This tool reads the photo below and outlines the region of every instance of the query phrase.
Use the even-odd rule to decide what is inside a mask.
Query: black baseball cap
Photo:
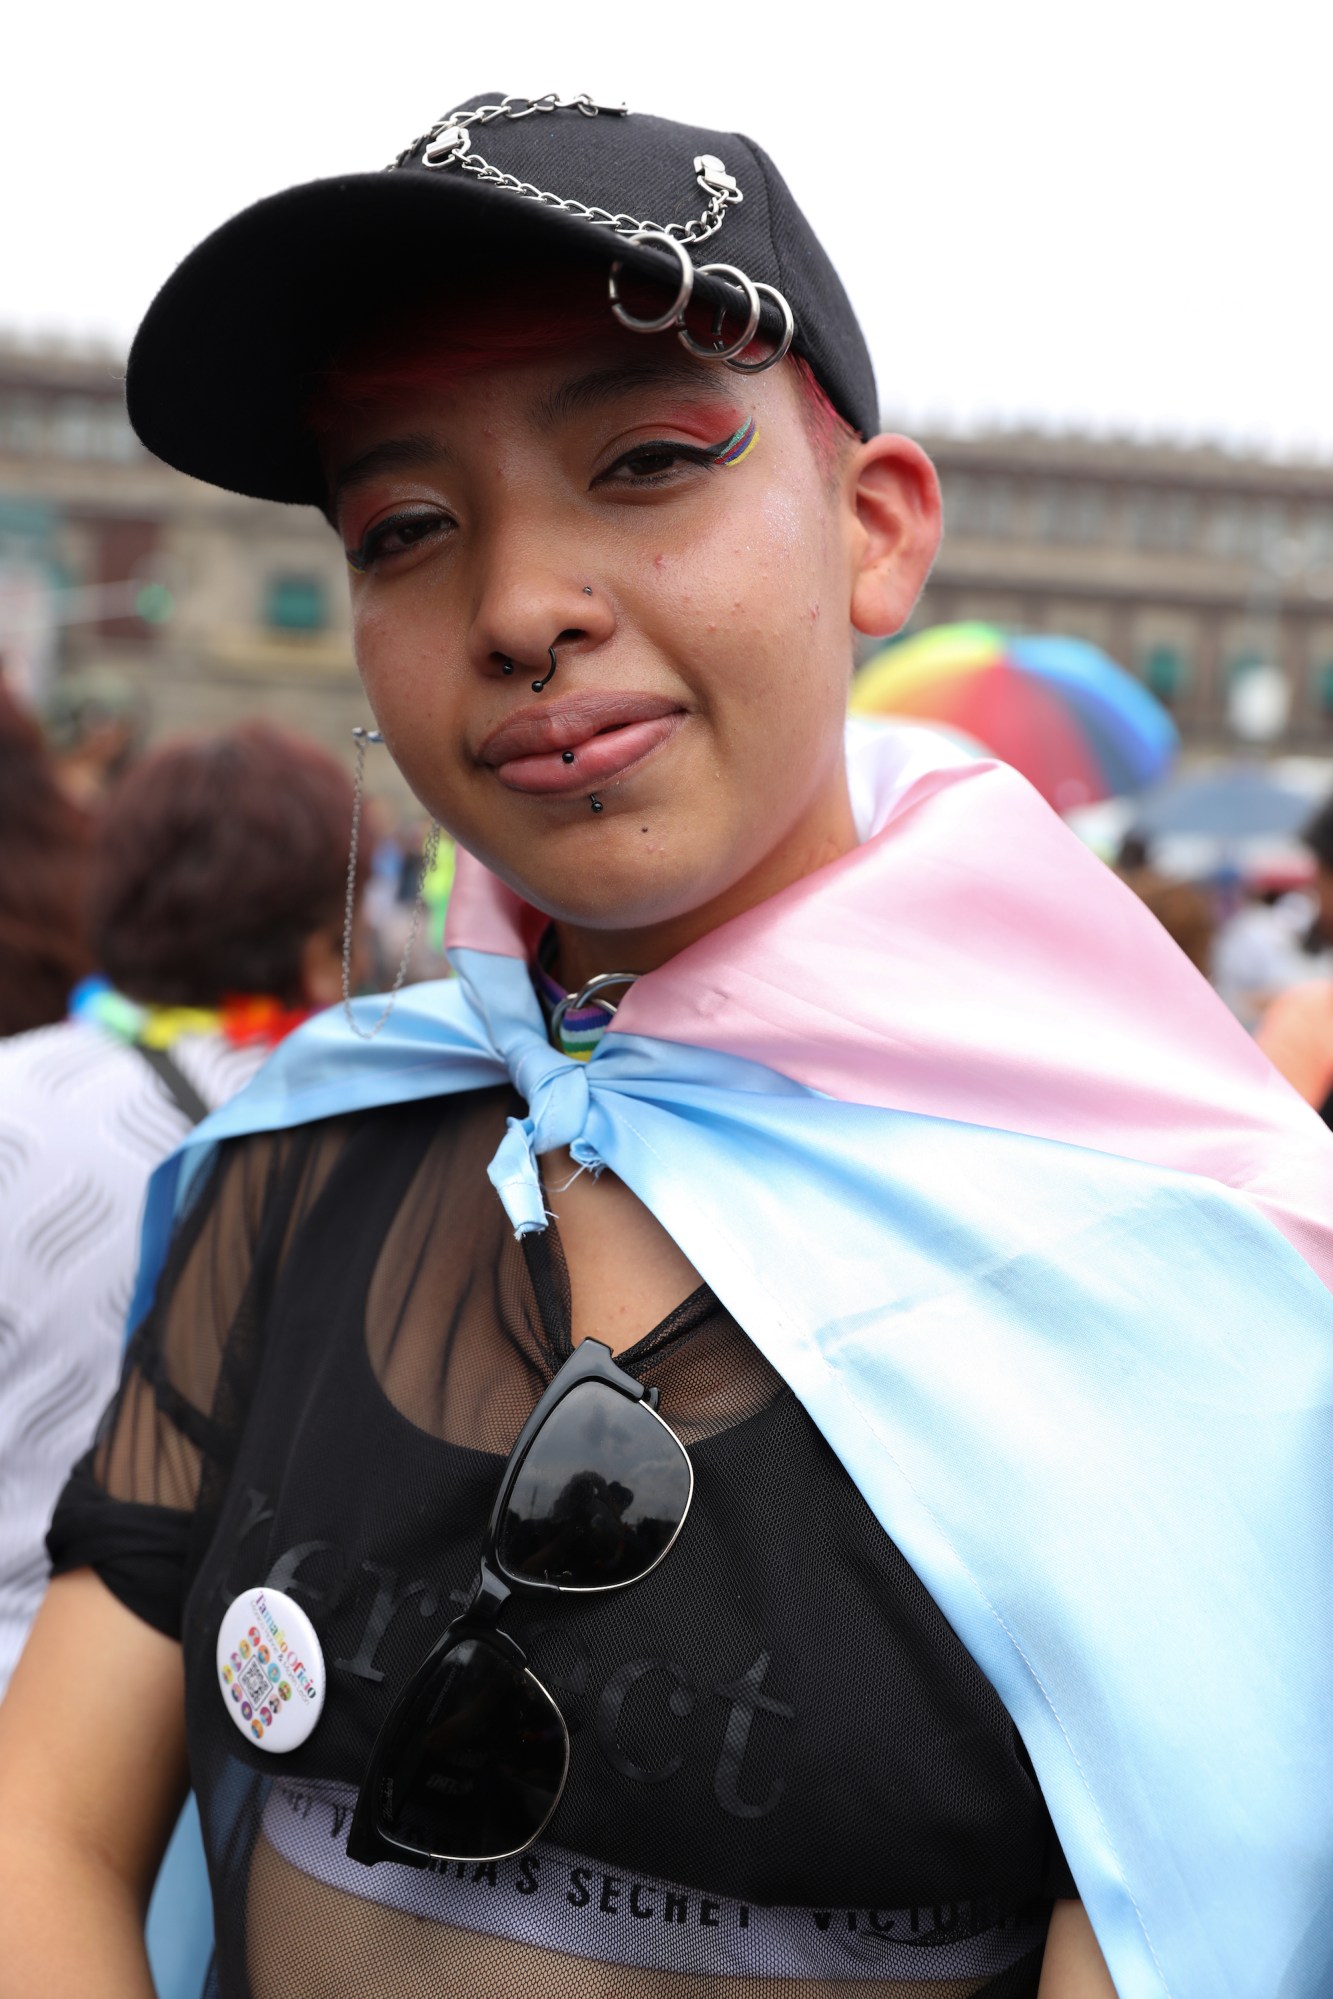
[[[135,430],[152,453],[188,474],[236,492],[285,502],[325,504],[324,479],[304,415],[314,384],[354,331],[414,295],[461,304],[485,273],[520,272],[526,259],[548,272],[577,266],[609,272],[614,260],[678,298],[760,310],[758,339],[773,353],[790,337],[841,416],[865,437],[879,429],[874,374],[863,334],[836,272],[774,165],[752,140],[579,99],[507,98],[497,92],[460,103],[385,170],[314,181],[261,200],[213,232],[184,260],[153,301],[134,341],[127,370],[127,405]],[[708,264],[743,273],[754,291]]]

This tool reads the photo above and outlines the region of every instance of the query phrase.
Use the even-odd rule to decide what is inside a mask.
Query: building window
[[[1098,487],[1065,480],[1047,480],[1039,483],[1034,494],[1036,531],[1041,538],[1064,543],[1096,543],[1102,536],[1104,516],[1104,495]]]
[[[308,574],[285,573],[270,577],[267,590],[266,621],[270,629],[293,632],[315,632],[323,629],[326,623],[326,597],[324,581],[321,577]]]
[[[0,447],[18,454],[38,453],[46,443],[44,407],[36,398],[22,394],[16,394],[0,401]]]
[[[1197,510],[1194,497],[1187,493],[1140,491],[1130,495],[1128,505],[1129,537],[1134,546],[1147,550],[1178,552],[1189,550],[1194,544],[1196,530]]]
[[[947,475],[943,483],[946,523],[956,534],[981,538],[1009,538],[1014,532],[1015,493],[1013,483],[1009,478],[984,475],[955,475]]]
[[[1241,499],[1223,499],[1214,503],[1209,519],[1208,536],[1211,553],[1224,560],[1244,559],[1253,555],[1258,539],[1258,523],[1253,504]]]
[[[1181,648],[1169,645],[1157,645],[1150,648],[1143,657],[1141,672],[1144,684],[1167,707],[1172,707],[1183,691],[1187,678],[1187,662]]]
[[[1303,563],[1309,567],[1320,568],[1333,565],[1333,507],[1316,507],[1309,510],[1306,517],[1302,550]]]

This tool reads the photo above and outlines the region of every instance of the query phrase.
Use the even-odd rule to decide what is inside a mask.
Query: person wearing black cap
[[[210,236],[167,283],[138,334],[128,372],[129,406],[144,441],[195,476],[325,511],[348,553],[358,661],[377,728],[422,803],[461,848],[450,908],[452,980],[306,1027],[154,1182],[125,1374],[96,1446],[75,1470],[52,1525],[55,1582],[0,1718],[0,1865],[21,1886],[8,1916],[0,1989],[147,1994],[137,1914],[189,1769],[209,1857],[219,1994],[791,1999],[872,1988],[896,1999],[1109,1999],[1267,1990],[1236,1897],[1223,1796],[1245,1813],[1269,1973],[1322,1935],[1289,1867],[1326,1797],[1304,1693],[1250,1750],[1258,1696],[1247,1660],[1213,1684],[1196,1666],[1265,1629],[1265,1671],[1318,1698],[1321,1648],[1262,1612],[1308,1511],[1302,1455],[1233,1421],[1263,1354],[1328,1350],[1321,1280],[1333,1243],[1302,1202],[1329,1169],[1297,1115],[1263,1095],[1264,1064],[1170,946],[1017,778],[891,731],[844,735],[849,630],[895,632],[908,618],[935,552],[940,514],[934,474],[908,440],[879,434],[873,374],[839,279],[771,162],[753,143],[582,99],[477,97],[453,109],[382,172],[299,187],[260,203]],[[1226,1311],[1227,1380],[1209,1382],[1217,1421],[1176,1418]],[[1074,1055],[1051,995],[1054,965],[1081,982]],[[1218,1592],[1209,1544],[1223,1510],[1237,1535],[1231,1588]],[[1224,1146],[1263,1135],[1261,1185]],[[1308,1786],[1274,1745],[1297,1730]]]

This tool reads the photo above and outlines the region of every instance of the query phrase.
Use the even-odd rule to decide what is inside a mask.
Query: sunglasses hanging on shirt
[[[347,1854],[369,1866],[384,1858],[421,1866],[436,1860],[494,1860],[520,1853],[537,1839],[555,1811],[566,1782],[571,1751],[567,1723],[553,1697],[530,1670],[524,1650],[498,1623],[513,1594],[588,1594],[624,1588],[645,1578],[673,1547],[689,1510],[693,1472],[683,1445],[656,1411],[657,1395],[617,1365],[606,1345],[585,1338],[560,1368],[529,1417],[508,1460],[491,1514],[471,1600],[416,1671],[395,1703],[374,1745],[349,1832]]]

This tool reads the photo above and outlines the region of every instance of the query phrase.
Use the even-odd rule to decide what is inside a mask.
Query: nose
[[[516,682],[549,679],[553,669],[552,650],[567,660],[571,650],[587,654],[606,642],[615,630],[615,616],[609,593],[601,587],[575,545],[563,545],[554,537],[548,522],[491,536],[474,610],[471,651],[480,670],[489,675],[512,673]]]

